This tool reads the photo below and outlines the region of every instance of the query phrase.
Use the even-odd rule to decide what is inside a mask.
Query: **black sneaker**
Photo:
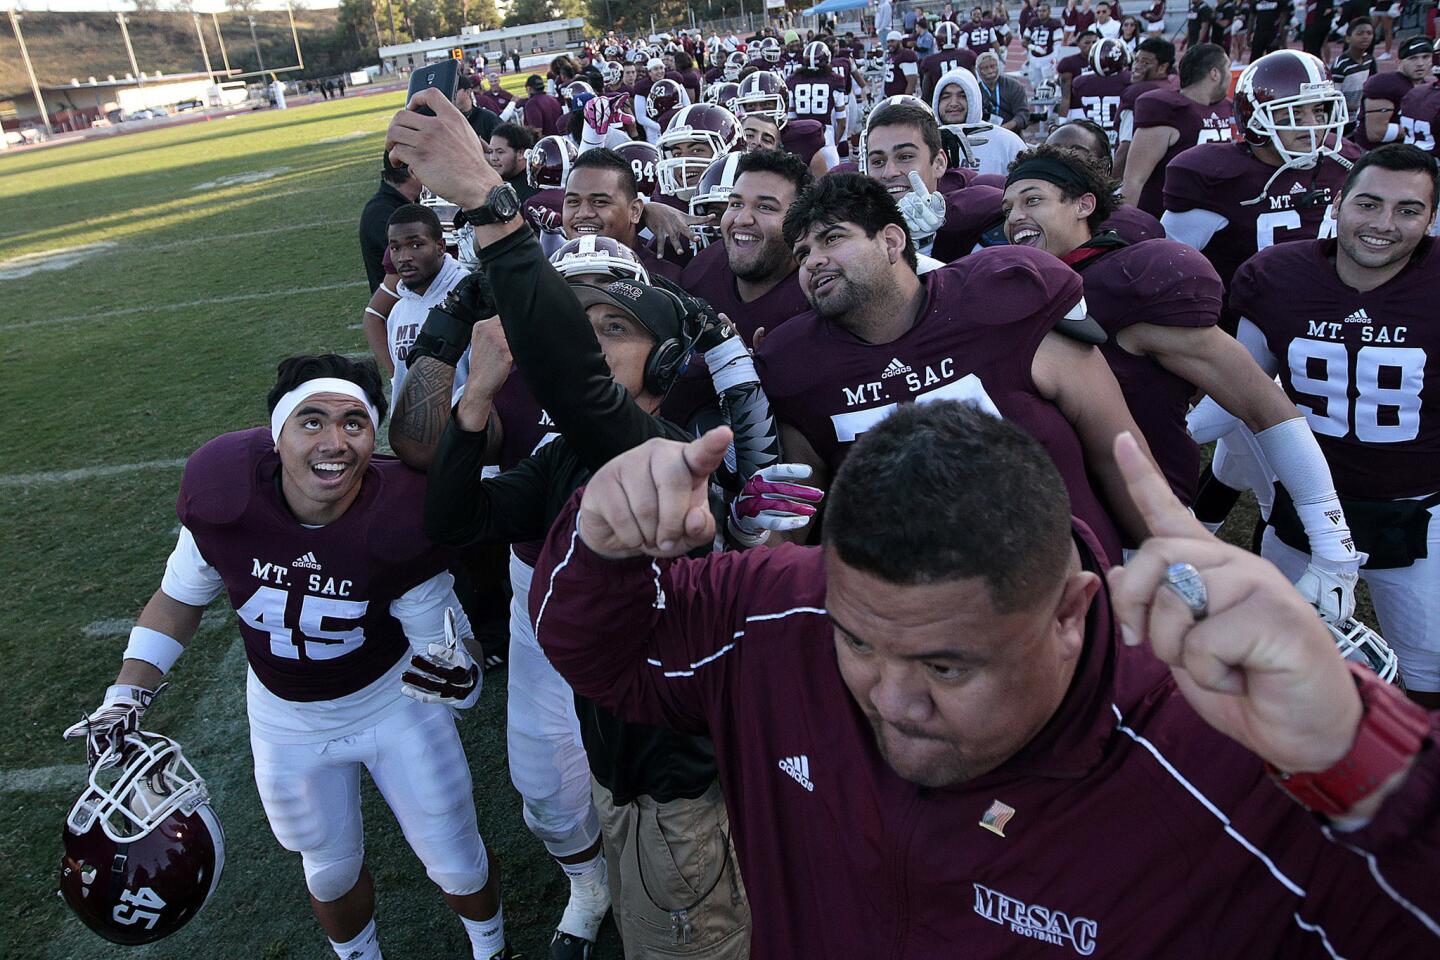
[[[550,944],[550,960],[590,960],[594,947],[594,943],[572,934],[557,930]]]

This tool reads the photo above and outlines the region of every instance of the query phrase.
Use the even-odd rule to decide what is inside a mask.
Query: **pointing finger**
[[[728,427],[717,427],[708,431],[700,437],[686,444],[682,451],[684,462],[694,478],[706,478],[720,466],[733,439],[733,433]]]
[[[1153,462],[1142,453],[1134,437],[1127,431],[1118,435],[1114,442],[1115,458],[1126,483],[1127,491],[1141,514],[1152,536],[1199,538],[1209,540],[1214,539],[1199,521],[1184,507],[1171,490],[1168,483]]]
[[[930,192],[926,187],[918,172],[913,170],[908,173],[908,178],[914,193],[923,197],[928,197]]]

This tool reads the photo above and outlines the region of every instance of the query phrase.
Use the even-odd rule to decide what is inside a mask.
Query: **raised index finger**
[[[908,172],[908,178],[914,193],[924,196],[928,196],[929,192],[926,188],[924,183],[918,172],[913,170]]]
[[[1128,493],[1139,510],[1152,537],[1194,537],[1214,539],[1205,528],[1174,495],[1163,475],[1149,458],[1143,454],[1133,436],[1128,431],[1117,435],[1114,444],[1115,458],[1124,478]]]

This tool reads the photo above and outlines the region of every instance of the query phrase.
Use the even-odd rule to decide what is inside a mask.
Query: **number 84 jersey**
[[[1372,291],[1360,292],[1342,284],[1331,261],[1337,241],[1321,240],[1281,244],[1262,251],[1238,268],[1230,290],[1230,304],[1242,318],[1241,337],[1254,352],[1252,324],[1262,337],[1287,394],[1307,418],[1329,464],[1341,497],[1386,500],[1420,496],[1440,489],[1440,326],[1434,322],[1435,304],[1440,301],[1440,245],[1426,237],[1399,275]]]
[[[368,466],[359,496],[342,516],[324,527],[306,528],[290,513],[279,487],[280,462],[267,427],[222,435],[201,447],[186,463],[176,510],[184,529],[161,588],[175,599],[199,605],[213,598],[219,589],[204,584],[218,574],[236,610],[250,668],[265,690],[282,700],[303,703],[337,700],[362,690],[396,667],[410,651],[404,630],[390,609],[393,602],[447,569],[449,554],[433,545],[423,533],[424,476],[391,458],[375,457]],[[182,562],[186,551],[198,551],[198,564]]]

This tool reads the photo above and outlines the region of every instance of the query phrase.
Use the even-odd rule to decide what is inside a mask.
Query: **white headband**
[[[309,397],[320,393],[339,394],[353,398],[365,407],[374,428],[378,431],[379,417],[376,409],[362,388],[352,381],[336,378],[316,378],[304,382],[282,396],[275,406],[271,416],[272,439],[277,443],[282,430],[286,422],[300,404]]]

